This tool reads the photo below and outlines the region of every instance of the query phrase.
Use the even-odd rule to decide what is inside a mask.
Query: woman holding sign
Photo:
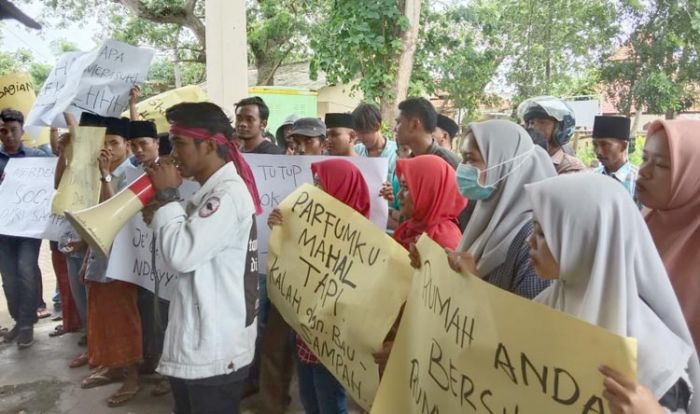
[[[461,148],[463,161],[457,168],[457,184],[462,195],[471,200],[479,200],[456,252],[449,253],[451,267],[458,272],[466,270],[492,284],[524,297],[533,298],[550,283],[537,277],[529,260],[527,238],[532,231],[530,207],[523,195],[525,185],[556,176],[556,172],[547,153],[533,144],[530,136],[523,128],[513,122],[502,120],[493,120],[470,124]]]
[[[467,204],[467,200],[460,195],[456,186],[454,170],[447,162],[435,155],[424,155],[419,157],[397,160],[396,171],[400,188],[398,195],[400,206],[400,214],[404,221],[397,228],[394,233],[394,239],[407,249],[424,233],[443,247],[454,249],[459,243],[461,236],[461,232],[457,224],[457,218]]]
[[[612,413],[649,413],[678,412],[698,413],[699,403],[690,399],[694,388],[700,386],[700,367],[691,336],[659,255],[637,207],[624,188],[614,181],[600,175],[576,174],[547,180],[526,186],[526,194],[533,209],[534,232],[530,239],[530,252],[536,271],[543,278],[556,281],[534,300],[621,335],[634,337],[638,339],[637,380],[627,378],[607,367],[601,367],[605,379],[603,396],[608,400]]]
[[[302,403],[307,414],[347,414],[347,403],[345,390],[329,371],[320,362],[303,341],[297,335],[299,390]],[[368,219],[370,211],[370,201],[368,187],[360,171],[354,164],[342,159],[332,159],[324,161],[311,164],[315,184],[325,192],[352,208]],[[269,216],[268,223],[270,227],[283,224],[283,219],[280,211],[276,208]]]

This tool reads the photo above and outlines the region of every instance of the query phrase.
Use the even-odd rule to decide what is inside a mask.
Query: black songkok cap
[[[106,135],[118,135],[126,139],[129,137],[130,123],[129,118],[122,118],[106,117]]]
[[[325,123],[327,129],[334,128],[344,128],[355,129],[354,119],[351,114],[345,113],[327,113],[325,116]]]
[[[106,127],[106,118],[92,113],[87,112],[83,112],[80,117],[79,126],[94,127]]]
[[[143,120],[138,120],[136,121],[130,121],[129,132],[127,139],[134,139],[146,137],[153,138],[155,139],[157,136],[157,131],[155,123],[153,121]]]
[[[631,122],[629,118],[616,116],[596,116],[593,127],[592,136],[593,139],[599,139],[612,138],[627,141],[630,139],[630,128]]]
[[[437,126],[448,133],[451,140],[455,137],[459,130],[457,123],[450,118],[441,114],[438,114],[437,122]]]

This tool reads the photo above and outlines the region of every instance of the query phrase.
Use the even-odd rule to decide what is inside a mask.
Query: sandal
[[[120,388],[117,392],[113,394],[107,399],[107,403],[109,407],[117,407],[121,406],[125,404],[133,398],[140,390],[140,386],[136,385],[135,389],[127,390],[123,390],[124,387]]]
[[[99,369],[90,375],[81,382],[81,388],[88,389],[110,384],[113,383],[118,382],[123,380],[123,375],[109,375],[109,369]]]
[[[57,325],[53,332],[49,333],[49,336],[52,337],[57,337],[62,335],[66,333],[62,325]]]
[[[73,359],[69,364],[69,368],[78,368],[84,366],[88,363],[89,359],[87,353],[84,353]]]
[[[37,310],[37,315],[38,319],[41,319],[49,317],[52,315],[50,311],[49,311],[45,308],[41,308]]]

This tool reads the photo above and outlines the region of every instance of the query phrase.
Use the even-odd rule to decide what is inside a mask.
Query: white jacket
[[[231,373],[250,364],[253,359],[256,335],[255,321],[258,295],[257,242],[254,204],[245,184],[237,173],[233,164],[229,162],[212,175],[187,203],[186,209],[174,201],[158,209],[151,223],[165,262],[178,274],[169,310],[169,322],[165,335],[164,347],[158,370],[160,374],[185,379],[198,379]]]

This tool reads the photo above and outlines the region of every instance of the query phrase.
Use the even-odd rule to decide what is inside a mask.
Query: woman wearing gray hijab
[[[623,186],[601,175],[589,174],[575,174],[550,179],[527,186],[526,196],[533,210],[535,229],[530,241],[532,259],[537,272],[541,277],[554,280],[553,284],[536,297],[536,301],[623,336],[635,337],[637,341],[637,379],[630,379],[607,367],[602,367],[604,394],[613,413],[700,413],[700,403],[691,397],[695,386],[700,385],[700,367],[691,336],[679,304],[648,229],[636,206]]]
[[[467,270],[488,282],[523,297],[533,298],[550,283],[538,278],[529,259],[527,240],[532,231],[531,209],[524,196],[525,185],[556,176],[556,172],[547,153],[533,143],[532,138],[521,126],[507,120],[491,120],[470,125],[461,148],[463,159],[457,170],[457,181],[461,194],[470,200],[478,200],[477,206],[465,231],[456,252],[448,252],[449,262],[455,271]]]

